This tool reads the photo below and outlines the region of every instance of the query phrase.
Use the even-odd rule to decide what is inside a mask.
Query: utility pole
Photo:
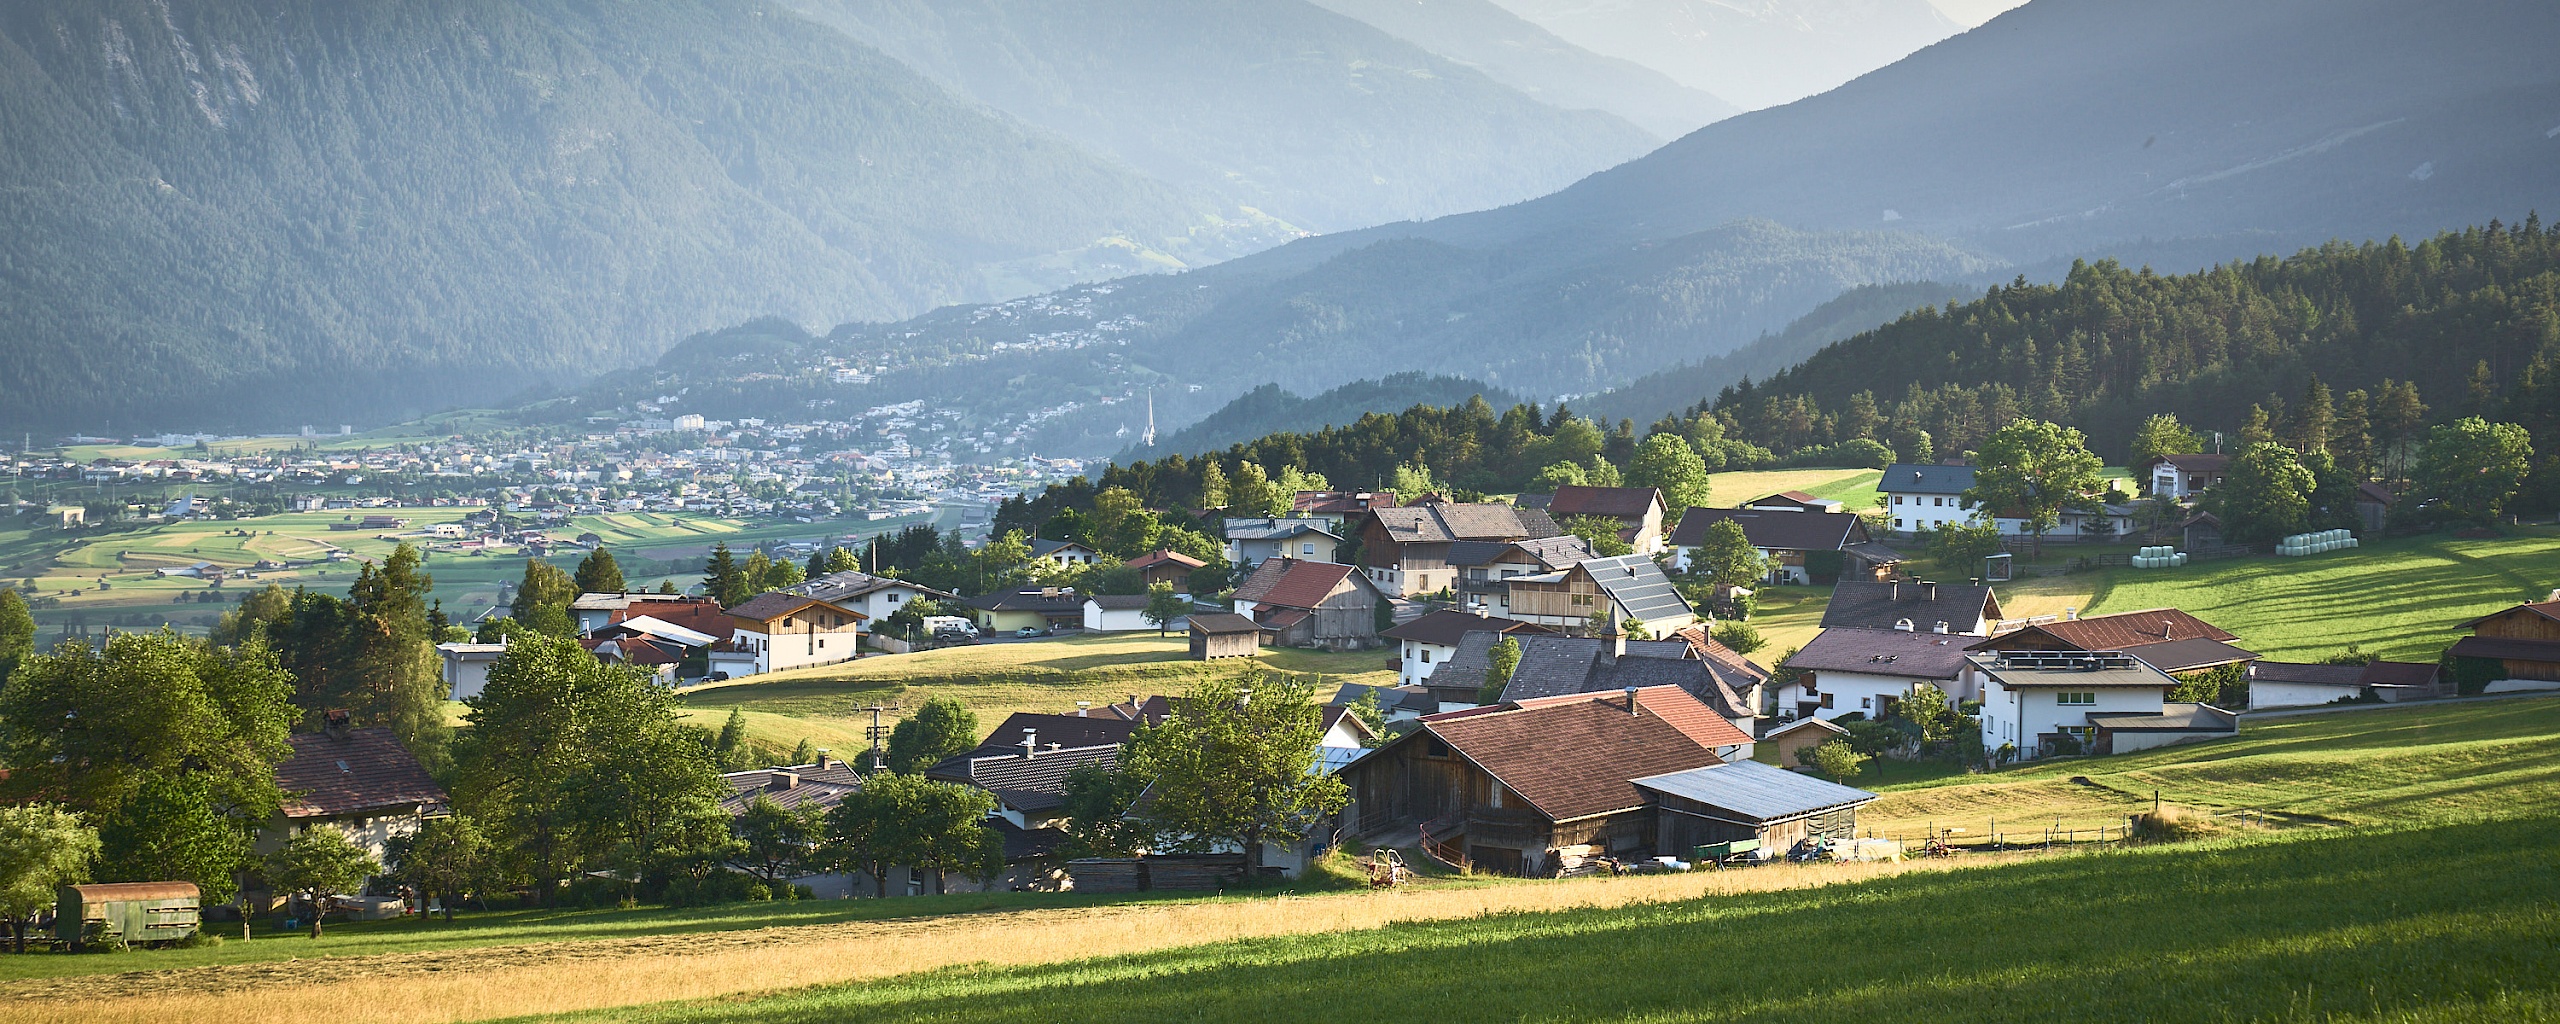
[[[881,722],[882,713],[898,710],[895,706],[873,705],[855,710],[870,712],[873,723],[866,729],[866,734],[871,743],[871,754],[872,770],[876,772],[886,770],[885,754],[882,746],[890,731],[890,727],[884,726]]]

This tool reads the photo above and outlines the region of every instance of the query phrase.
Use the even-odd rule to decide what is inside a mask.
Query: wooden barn
[[[1229,613],[1196,613],[1189,616],[1189,653],[1192,660],[1203,661],[1237,657],[1256,657],[1267,633],[1262,626],[1241,615]]]
[[[2447,652],[2455,659],[2456,674],[2476,674],[2486,679],[2485,689],[2490,692],[2560,687],[2560,593],[2552,599],[2520,605],[2462,624],[2475,634],[2457,641]]]
[[[1443,860],[1464,860],[1483,870],[1537,876],[1571,869],[1596,856],[1646,856],[1656,843],[1653,800],[1631,780],[1724,763],[1712,742],[1737,739],[1747,751],[1749,739],[1676,687],[1646,688],[1635,700],[1624,694],[1576,695],[1527,707],[1514,703],[1424,717],[1423,726],[1353,762],[1340,771],[1354,795],[1350,818],[1362,835],[1419,827],[1424,845]]]
[[[1755,842],[1761,850],[1782,851],[1806,838],[1851,838],[1856,834],[1856,809],[1877,798],[1874,794],[1754,761],[1744,760],[1633,780],[1633,785],[1656,796],[1656,846],[1662,853],[1688,859],[1700,846]]]
[[[1272,557],[1264,561],[1233,593],[1233,610],[1239,614],[1248,614],[1272,634],[1277,645],[1299,647],[1313,646],[1336,650],[1369,648],[1379,643],[1378,611],[1385,599],[1376,585],[1350,565]]]

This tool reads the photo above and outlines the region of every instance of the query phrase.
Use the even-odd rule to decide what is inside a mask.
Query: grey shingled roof
[[[1909,619],[1919,631],[1929,631],[1937,621],[1949,622],[1951,630],[1960,633],[1970,629],[1982,618],[1999,619],[1998,607],[1990,586],[1936,583],[1934,600],[1928,597],[1927,585],[1912,582],[1894,583],[1843,579],[1836,585],[1821,622],[1823,628],[1893,629],[1898,620]]]
[[[1644,555],[1631,554],[1617,557],[1587,560],[1579,564],[1631,616],[1647,622],[1666,622],[1677,617],[1694,616],[1695,612],[1679,594],[1660,566]]]
[[[1877,798],[1875,794],[1751,760],[1743,760],[1632,780],[1640,788],[1688,799],[1762,823],[1791,819],[1833,809],[1861,805]]]
[[[1739,526],[1752,546],[1766,550],[1839,550],[1869,540],[1860,516],[1847,512],[1704,508],[1693,507],[1685,513],[1670,542],[1679,547],[1700,547],[1709,528],[1727,520]]]
[[[839,601],[896,586],[912,589],[936,600],[958,601],[957,595],[905,581],[852,570],[824,574],[807,580],[785,591],[828,601]]]
[[[1319,518],[1230,518],[1223,521],[1223,536],[1230,540],[1274,540],[1285,539],[1307,533],[1317,533],[1336,539],[1341,539],[1329,529],[1330,522]]]
[[[1974,487],[1976,468],[1968,466],[1894,464],[1886,469],[1877,485],[1877,491],[1888,493],[1958,495]]]
[[[1521,635],[1522,658],[1501,695],[1506,702],[1569,694],[1618,691],[1630,686],[1675,686],[1729,718],[1748,718],[1755,714],[1719,667],[1696,657],[1686,641],[1627,641],[1626,654],[1610,666],[1601,658],[1604,639]],[[1486,670],[1491,634],[1470,633],[1450,660],[1431,679],[1451,676],[1453,685],[1468,682],[1480,683]]]
[[[929,778],[973,784],[992,793],[1006,805],[1020,811],[1041,811],[1061,807],[1067,773],[1082,765],[1093,764],[1108,769],[1115,765],[1120,747],[1115,744],[1041,751],[1029,759],[1019,754],[960,754],[931,766],[924,774]]]
[[[1562,532],[1545,512],[1498,504],[1468,504],[1436,503],[1377,509],[1370,511],[1391,538],[1400,543],[1444,543],[1468,540],[1495,541],[1550,537]]]
[[[1788,667],[1815,671],[1850,672],[1919,679],[1953,680],[1959,673],[1967,657],[1966,644],[1971,638],[1923,632],[1843,628],[1824,630],[1784,663]]]

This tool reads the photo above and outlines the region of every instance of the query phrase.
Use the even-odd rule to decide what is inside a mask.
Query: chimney
[[[1023,755],[1026,760],[1034,758],[1037,750],[1036,729],[1027,727],[1023,730],[1024,734],[1020,744],[1023,749]]]
[[[1617,606],[1612,601],[1608,613],[1601,654],[1601,664],[1614,667],[1625,654],[1625,637],[1621,625]]]
[[[332,709],[324,712],[324,731],[330,737],[341,740],[348,738],[350,731],[350,720],[349,711],[342,709]]]
[[[1890,600],[1897,601],[1901,600],[1900,591],[1901,581],[1897,579],[1890,582]]]
[[[776,767],[769,771],[769,779],[765,789],[773,791],[781,791],[796,788],[800,781],[800,774],[796,771],[785,768]]]
[[[1937,583],[1933,581],[1922,581],[1922,596],[1923,600],[1934,602],[1937,598]]]
[[[2076,620],[2078,609],[2074,606],[2067,606],[2064,613],[2064,620],[2069,621]]]
[[[1080,701],[1076,702],[1076,717],[1088,717],[1088,713],[1091,706],[1091,701]]]
[[[1641,711],[1639,697],[1639,688],[1635,686],[1628,686],[1623,689],[1627,700],[1627,706],[1631,715],[1640,717]]]
[[[829,769],[835,765],[830,756],[830,748],[819,748],[816,752],[814,766],[815,770],[824,771]]]
[[[2162,639],[2165,641],[2173,638],[2172,633],[2173,624],[2171,620],[2164,618],[2162,621]]]

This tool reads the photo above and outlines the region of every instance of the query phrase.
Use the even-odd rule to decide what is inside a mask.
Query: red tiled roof
[[[728,637],[736,628],[728,613],[714,599],[698,598],[681,601],[654,601],[612,610],[608,623],[615,624],[644,615],[716,637]]]
[[[868,619],[863,613],[822,600],[785,591],[773,591],[755,597],[727,610],[727,614],[736,620],[766,622],[786,616],[812,605],[822,606],[858,621]],[[717,635],[726,630],[703,630]]]
[[[1289,608],[1312,609],[1355,571],[1353,566],[1334,563],[1305,561],[1289,558],[1273,558],[1265,560],[1234,594],[1235,601]]]
[[[275,768],[277,786],[286,794],[282,809],[288,818],[329,817],[444,803],[449,797],[386,727],[352,730],[341,736],[317,733],[290,736],[293,753]]]
[[[1559,705],[1429,722],[1425,728],[1553,820],[1562,821],[1640,807],[1646,800],[1630,780],[1722,763],[1715,753],[1659,715],[1634,715],[1600,701],[1580,700]]]
[[[2159,608],[2041,624],[1975,644],[1971,650],[2033,650],[2040,637],[2053,643],[2044,649],[2066,649],[2095,652],[2115,651],[2173,640],[2205,639],[2230,642],[2238,637],[2179,609]]]
[[[1753,739],[1703,702],[1677,686],[1659,685],[1638,688],[1638,708],[1645,714],[1657,715],[1703,746],[1710,748],[1753,743]],[[1566,705],[1578,701],[1597,701],[1622,712],[1625,708],[1625,693],[1603,691],[1525,699],[1517,702],[1519,708],[1530,709]]]
[[[1202,568],[1206,563],[1181,553],[1162,548],[1150,553],[1127,560],[1124,564],[1128,567],[1144,570],[1168,562],[1190,568]]]
[[[1582,485],[1562,485],[1557,488],[1547,510],[1554,516],[1596,515],[1627,519],[1641,518],[1662,500],[1658,489],[1647,487],[1602,487]]]

